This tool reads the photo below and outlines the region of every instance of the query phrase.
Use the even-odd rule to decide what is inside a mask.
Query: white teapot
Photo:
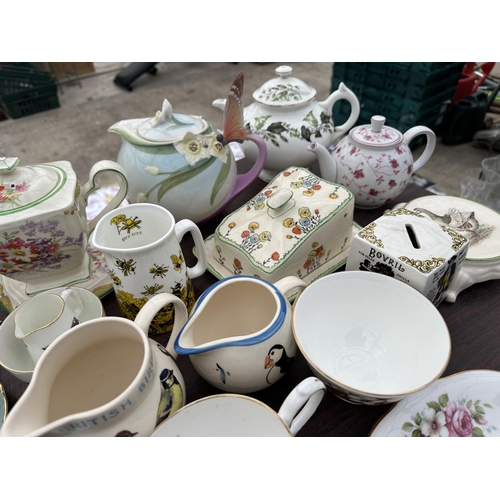
[[[304,146],[314,140],[327,147],[352,127],[358,118],[360,110],[359,102],[355,94],[342,83],[326,100],[319,102],[315,99],[316,90],[299,79],[291,76],[292,66],[280,66],[275,70],[278,77],[270,80],[253,92],[252,96],[255,101],[244,109],[244,121],[254,133],[266,140],[267,150],[267,158],[259,177],[266,182],[271,180],[281,171],[291,166],[308,167],[315,161],[315,157]],[[332,118],[332,110],[334,103],[344,98],[351,104],[351,114],[345,123],[335,127]],[[251,161],[255,161],[258,155],[258,150],[254,143],[247,142],[243,144],[244,153]],[[224,110],[225,99],[216,99],[212,104]]]
[[[403,134],[396,129],[384,125],[385,117],[376,115],[372,117],[371,124],[361,125],[352,129],[347,136],[343,138],[331,153],[319,143],[315,142],[307,146],[308,151],[314,153],[318,158],[322,178],[342,185],[351,191],[355,197],[355,207],[368,209],[380,207],[394,199],[404,190],[412,175],[430,159],[436,145],[436,136],[432,130],[424,126],[415,126]],[[418,159],[414,162],[409,144],[417,135],[425,135],[427,139],[426,147]]]

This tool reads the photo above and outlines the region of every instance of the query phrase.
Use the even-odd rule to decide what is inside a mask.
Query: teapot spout
[[[336,161],[326,148],[317,142],[313,142],[307,146],[307,150],[311,152],[316,155],[320,169],[321,177],[326,180],[332,182],[337,183],[338,175],[338,166]]]

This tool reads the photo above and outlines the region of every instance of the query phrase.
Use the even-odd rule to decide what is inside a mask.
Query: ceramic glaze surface
[[[7,370],[19,379],[28,384],[31,380],[35,366],[35,362],[30,355],[23,340],[15,337],[15,313],[13,310],[6,318],[0,326],[0,364]],[[83,308],[80,314],[79,318],[82,323],[94,319],[105,316],[104,311],[101,301],[95,294],[90,291],[80,287],[71,287],[78,295],[83,304]],[[46,292],[42,292],[39,296],[46,294],[56,294],[61,295],[67,288],[61,287]]]
[[[161,110],[153,118],[129,119],[120,121],[109,128],[110,132],[118,133],[122,138],[122,144],[118,153],[118,162],[124,166],[130,179],[128,198],[130,203],[152,203],[160,205],[169,210],[176,220],[187,219],[198,222],[207,218],[218,212],[232,197],[239,179],[238,190],[244,187],[247,177],[238,176],[235,159],[230,147],[221,143],[217,138],[218,130],[200,117],[178,114],[174,114],[170,103],[165,99]],[[259,166],[255,164],[255,178],[262,165],[262,161]],[[259,151],[263,149],[259,144]]]
[[[470,242],[466,258],[458,275],[446,293],[445,301],[455,302],[460,292],[473,284],[500,278],[500,213],[484,205],[473,201],[451,196],[425,196],[402,205],[411,210],[417,211],[423,215],[444,224],[452,230],[468,238]]]
[[[298,346],[315,374],[339,397],[353,403],[374,405],[397,401],[406,395],[421,389],[440,376],[446,367],[450,356],[451,342],[448,330],[442,316],[430,302],[410,286],[386,276],[358,271],[346,271],[321,278],[308,286],[295,302],[293,310],[293,330]]]
[[[265,404],[255,399],[245,396],[234,394],[224,394],[211,396],[197,400],[182,408],[171,417],[156,428],[152,435],[154,437],[290,437],[295,436],[314,413],[321,402],[326,388],[321,381],[313,377],[308,377],[298,384],[288,395],[277,413]]]
[[[419,291],[437,306],[444,300],[447,292],[460,272],[469,247],[469,239],[458,231],[453,230],[448,226],[425,217],[419,212],[401,208],[397,208],[384,214],[357,233],[350,247],[346,269],[380,273],[402,281]]]
[[[182,302],[170,293],[158,296],[139,313],[135,322],[120,317],[108,317],[92,320],[78,325],[61,336],[50,345],[35,368],[32,381],[7,418],[1,430],[1,436],[148,436],[157,425],[185,404],[185,385],[182,375],[168,349],[147,337],[147,330],[149,323],[159,309],[169,302],[176,301],[176,310],[179,314],[178,321],[185,321],[184,310],[178,308]]]
[[[101,216],[121,203],[127,193],[127,181],[125,172],[120,165],[109,161],[102,161],[95,164],[90,171],[88,182],[82,187],[78,184],[75,172],[68,161],[59,161],[37,165],[17,166],[17,162],[0,161],[0,221],[2,228],[0,239],[0,274],[26,282],[28,293],[36,293],[47,288],[48,281],[54,287],[85,280],[90,277],[90,258],[86,250],[88,236]],[[85,208],[88,195],[100,187],[99,176],[104,171],[112,171],[118,174],[120,190],[107,206],[91,222],[87,223]]]
[[[308,146],[308,150],[317,155],[320,166],[321,174],[324,178],[341,184],[350,190],[355,197],[357,207],[366,209],[379,207],[388,203],[399,195],[404,190],[412,175],[427,162],[434,150],[436,140],[434,132],[427,127],[419,126],[411,128],[403,135],[397,130],[384,125],[385,118],[380,116],[373,116],[370,125],[361,125],[350,131],[348,136],[343,138],[336,146],[331,154],[319,142],[315,142]],[[420,157],[414,161],[409,144],[418,135],[425,135],[427,139],[426,147]]]
[[[249,393],[264,389],[281,379],[291,367],[297,351],[297,346],[292,334],[291,325],[291,307],[283,295],[292,289],[301,290],[305,287],[305,282],[295,277],[287,277],[273,285],[255,277],[235,276],[221,280],[210,287],[199,298],[186,324],[175,341],[174,347],[177,354],[189,356],[196,371],[208,382],[223,391],[237,393]]]
[[[188,268],[180,244],[185,233],[190,232],[199,246],[203,241],[199,228],[191,221],[183,220],[176,223],[172,215],[165,209],[157,205],[142,203],[118,208],[105,216],[98,224],[92,236],[92,244],[104,253],[114,287],[118,303],[124,316],[133,321],[139,310],[153,297],[159,293],[172,293],[183,300],[189,312],[195,303],[194,290],[191,280],[206,271],[206,256],[202,247],[196,266]],[[171,332],[173,325],[173,307],[165,307],[152,322],[150,329],[151,335]]]
[[[260,192],[240,208],[223,219],[214,233],[214,246],[210,257],[235,275],[251,275],[261,277],[271,282],[275,282],[284,277],[294,275],[307,281],[311,275],[331,267],[329,262],[350,245],[352,233],[354,199],[351,193],[342,186],[323,180],[303,168],[291,167],[281,173]]]
[[[359,102],[355,95],[343,83],[323,102],[315,101],[316,90],[301,80],[292,76],[292,68],[288,66],[281,66],[276,69],[277,78],[270,80],[254,91],[253,96],[255,101],[244,109],[244,120],[253,132],[266,141],[268,156],[260,176],[265,181],[271,180],[278,172],[292,165],[308,168],[315,160],[314,155],[307,151],[305,146],[312,141],[318,141],[327,147],[350,128],[356,121],[359,115]],[[334,125],[332,118],[332,110],[334,103],[344,98],[351,104],[351,113],[346,123]],[[245,155],[254,162],[259,151],[253,143],[244,143]],[[224,101],[217,100],[214,105],[223,109]]]
[[[498,437],[500,433],[500,372],[485,370],[472,370],[451,375],[438,380],[420,392],[411,395],[401,401],[383,417],[371,433],[371,437]]]

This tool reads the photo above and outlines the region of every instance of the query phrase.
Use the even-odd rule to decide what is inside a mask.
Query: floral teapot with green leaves
[[[229,202],[255,179],[262,169],[267,151],[263,139],[252,133],[247,139],[256,143],[259,153],[253,167],[244,174],[238,174],[235,159],[231,148],[217,139],[219,131],[202,117],[173,113],[171,103],[166,98],[161,109],[153,118],[131,119],[123,120],[110,127],[109,131],[117,133],[122,137],[122,144],[118,154],[118,161],[127,171],[129,182],[129,189],[127,198],[130,203],[141,203],[148,202],[160,205],[170,211],[176,220],[189,219],[196,223],[204,222],[222,210]]]
[[[259,177],[268,183],[280,172],[291,166],[307,168],[317,159],[305,147],[315,141],[327,148],[350,129],[358,119],[360,111],[360,104],[354,93],[349,89],[343,83],[323,101],[316,101],[316,90],[301,80],[292,76],[292,67],[283,65],[275,69],[277,77],[269,80],[251,94],[255,102],[244,108],[244,122],[252,132],[266,141],[267,149],[267,158]],[[350,105],[351,110],[348,119],[341,125],[333,125],[332,110],[334,103],[345,99]],[[250,141],[243,144],[244,153],[249,160],[254,161],[258,155],[258,149]],[[226,99],[215,99],[212,104],[216,107],[224,109]]]

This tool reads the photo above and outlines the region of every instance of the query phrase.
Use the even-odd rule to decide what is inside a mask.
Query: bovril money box
[[[406,283],[419,291],[437,306],[442,302],[448,289],[459,272],[468,251],[469,239],[456,231],[415,211],[400,208],[389,211],[363,228],[354,237],[348,255],[346,270],[363,270],[385,274]]]

